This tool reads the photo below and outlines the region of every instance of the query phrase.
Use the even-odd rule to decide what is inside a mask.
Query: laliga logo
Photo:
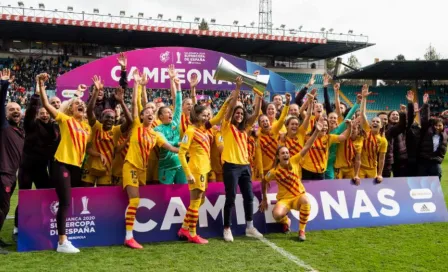
[[[166,52],[161,54],[160,56],[160,60],[164,63],[166,63],[170,58],[170,53],[171,52],[167,51]]]
[[[54,216],[55,214],[56,216],[59,206],[59,202],[57,201],[53,201],[50,205],[50,210]]]

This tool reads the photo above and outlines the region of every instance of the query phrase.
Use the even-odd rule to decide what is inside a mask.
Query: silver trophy
[[[177,52],[176,55],[177,53],[177,60],[176,64],[181,64],[182,63],[181,60],[181,52]]]
[[[90,211],[88,211],[88,204],[89,198],[86,196],[82,197],[83,212],[82,210],[81,215],[85,215],[90,214]]]

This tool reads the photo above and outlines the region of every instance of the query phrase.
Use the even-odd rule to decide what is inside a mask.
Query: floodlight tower
[[[259,29],[259,33],[266,34],[272,34],[272,0],[260,0],[259,5],[259,23],[258,27]]]

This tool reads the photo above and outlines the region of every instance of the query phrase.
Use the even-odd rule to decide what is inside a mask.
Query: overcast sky
[[[441,0],[412,1],[398,0],[377,0],[373,1],[357,0],[272,0],[273,22],[275,28],[285,23],[287,29],[294,28],[303,25],[302,30],[319,31],[323,26],[327,29],[333,28],[335,33],[345,33],[352,28],[355,34],[361,34],[369,36],[369,41],[377,45],[354,53],[358,58],[363,67],[373,63],[374,58],[385,59],[392,59],[399,54],[403,54],[409,60],[418,58],[422,59],[426,49],[431,43],[444,58],[448,58],[448,36],[446,31],[448,10],[448,2]],[[259,0],[226,0],[222,1],[204,0],[136,0],[132,1],[102,0],[47,0],[35,1],[23,0],[26,7],[32,6],[37,8],[39,2],[43,2],[47,9],[67,10],[67,6],[73,6],[75,11],[81,11],[92,12],[93,8],[98,8],[101,14],[113,14],[118,15],[120,10],[125,10],[127,15],[137,16],[138,12],[144,12],[145,17],[156,17],[160,12],[166,19],[170,18],[175,19],[177,15],[182,15],[184,20],[193,21],[194,17],[199,17],[207,19],[215,18],[217,23],[230,24],[235,20],[239,21],[241,25],[248,25],[253,21],[258,24]],[[17,1],[1,0],[0,4],[17,6]]]

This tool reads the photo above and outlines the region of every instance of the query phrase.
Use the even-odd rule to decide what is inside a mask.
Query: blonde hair
[[[85,113],[86,107],[84,101],[83,101],[79,98],[72,98],[69,100],[67,100],[61,103],[60,112],[61,112],[69,116],[73,116],[73,114],[72,107],[75,102],[78,101],[83,104],[84,108],[84,113]],[[83,116],[83,120],[84,118],[84,117],[85,114]]]

